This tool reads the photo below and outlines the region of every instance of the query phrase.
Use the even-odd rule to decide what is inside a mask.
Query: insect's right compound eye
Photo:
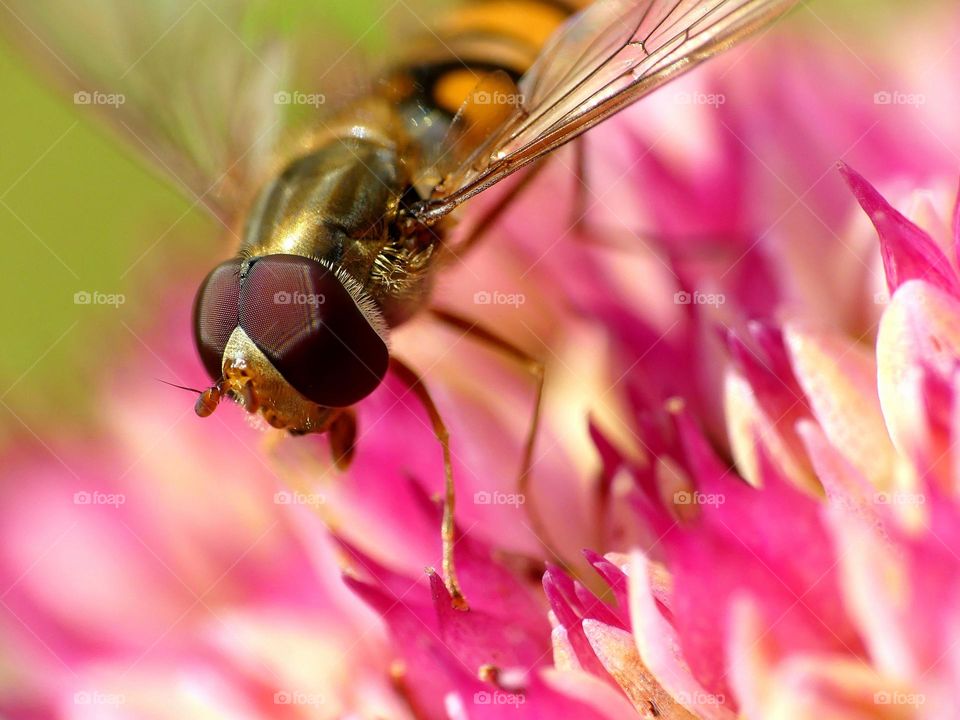
[[[220,380],[222,373],[222,359],[228,340],[239,323],[240,260],[235,259],[223,263],[214,268],[204,281],[196,296],[193,313],[195,342],[203,364],[214,381]]]
[[[324,407],[348,407],[358,402],[377,388],[387,372],[389,361],[388,348],[336,273],[316,260],[298,255],[275,254],[256,259],[245,278],[240,301],[240,326],[290,386],[307,399]]]

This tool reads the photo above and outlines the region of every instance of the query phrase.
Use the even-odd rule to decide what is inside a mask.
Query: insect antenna
[[[201,417],[206,417],[212,414],[216,408],[222,396],[222,389],[221,384],[223,380],[205,390],[201,390],[187,386],[177,384],[157,378],[154,379],[166,385],[179,389],[195,393],[198,395],[195,407],[196,414]]]
[[[205,391],[202,390],[174,383],[158,378],[153,379],[157,381],[169,386],[179,389],[192,392],[199,394],[198,395],[203,393]]]

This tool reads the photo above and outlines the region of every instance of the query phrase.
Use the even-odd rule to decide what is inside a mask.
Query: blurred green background
[[[29,73],[22,60],[0,44],[0,86],[4,87],[3,146],[0,168],[0,226],[5,252],[4,310],[0,313],[0,336],[10,339],[0,356],[0,396],[7,411],[2,422],[19,424],[10,411],[30,417],[52,406],[65,417],[80,418],[86,393],[81,379],[124,340],[119,334],[115,308],[74,305],[73,294],[78,291],[127,292],[132,306],[122,308],[121,313],[136,311],[124,274],[143,250],[144,225],[177,219],[190,205],[166,184],[151,174],[110,136],[84,121],[79,110]],[[197,214],[184,220],[183,230],[197,229],[199,239],[210,225]]]
[[[2,146],[0,153],[0,229],[6,254],[0,336],[7,339],[0,355],[0,441],[52,417],[68,426],[83,422],[91,405],[91,382],[118,352],[138,341],[128,329],[156,303],[164,274],[188,267],[192,275],[202,275],[218,249],[218,226],[147,165],[109,130],[99,126],[87,107],[77,106],[7,42],[0,40],[0,85],[3,89]],[[241,35],[261,33],[265,29],[282,36],[313,27],[321,28],[320,36],[340,36],[347,42],[360,37],[363,48],[374,49],[383,44],[389,27],[377,22],[386,7],[377,0],[319,3],[314,0],[286,0],[282,3],[260,3],[248,19],[251,27],[238,29]],[[75,292],[123,293],[126,302],[120,307],[74,304]],[[4,23],[17,24],[9,9],[0,9]]]

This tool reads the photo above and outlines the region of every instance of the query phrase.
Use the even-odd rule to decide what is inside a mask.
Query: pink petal
[[[544,649],[549,646],[546,636],[517,622],[511,617],[497,617],[478,609],[472,609],[466,612],[453,608],[448,592],[439,576],[434,572],[429,572],[429,577],[434,606],[436,610],[440,639],[462,664],[473,669],[489,664],[502,669],[519,667],[529,671],[547,662],[548,656]]]
[[[829,441],[821,428],[814,421],[804,421],[799,424],[798,429],[817,474],[825,490],[832,509],[837,512],[845,512],[855,516],[875,518],[877,490],[842,455]]]
[[[841,608],[835,561],[829,537],[820,518],[820,502],[798,491],[775,473],[763,457],[762,490],[752,489],[719,464],[693,425],[681,416],[677,419],[688,455],[699,459],[689,464],[695,470],[702,503],[697,506],[698,517],[690,527],[669,532],[663,540],[675,580],[672,613],[685,655],[697,680],[711,693],[730,696],[723,663],[724,630],[731,597],[746,592],[757,600],[773,636],[785,647],[812,649],[837,649],[857,653],[861,646]]]
[[[941,405],[949,402],[949,385],[960,360],[960,300],[928,283],[910,280],[898,289],[883,315],[877,340],[878,386],[880,399],[891,437],[901,452],[920,463],[923,469],[950,457],[951,439],[942,424],[950,411]],[[936,434],[934,420],[937,416],[941,418],[941,431]]]
[[[683,717],[681,708],[659,685],[641,661],[631,634],[618,628],[613,628],[595,620],[585,620],[583,624],[585,634],[590,644],[606,671],[614,678],[638,712],[646,714],[663,715],[670,717]]]
[[[679,638],[675,630],[663,615],[651,587],[653,580],[650,574],[650,564],[642,554],[635,553],[631,556],[630,575],[630,608],[635,640],[640,659],[663,688],[668,693],[681,705],[698,716],[712,720],[725,720],[733,718],[735,714],[720,698],[712,697],[694,677],[682,654]]]
[[[901,624],[909,581],[903,561],[893,553],[874,527],[845,513],[834,512],[832,527],[842,552],[840,556],[845,600],[869,650],[872,663],[883,672],[899,677],[909,677],[921,670],[913,651],[910,626]]]
[[[447,693],[454,691],[468,697],[486,688],[476,677],[476,668],[465,667],[440,639],[434,609],[427,604],[396,595],[377,586],[348,576],[345,581],[363,600],[380,613],[388,626],[398,654],[402,660],[402,674],[397,678],[410,693],[412,701],[428,717],[440,717],[444,716],[443,699]]]
[[[839,168],[864,211],[870,216],[880,237],[882,255],[889,289],[892,294],[901,284],[911,279],[923,279],[960,298],[960,283],[949,261],[930,236],[891,206],[870,183],[848,166],[841,163]]]
[[[627,578],[623,571],[607,558],[601,556],[590,550],[584,550],[584,555],[588,561],[609,586],[617,604],[612,610],[618,622],[608,624],[617,624],[622,627],[630,628],[629,605],[627,583]]]
[[[774,326],[752,321],[749,326],[750,343],[742,339],[732,330],[727,333],[728,348],[734,360],[742,371],[757,397],[770,416],[777,418],[785,416],[795,418],[809,413],[809,405],[794,374],[781,329]]]
[[[539,691],[540,684],[554,691],[542,705],[537,705],[535,699],[531,701],[531,705],[543,710],[537,713],[531,713],[531,717],[552,718],[576,717],[586,720],[597,720],[604,718],[611,720],[628,717],[632,709],[622,694],[605,682],[585,673],[575,672],[561,672],[551,669],[544,669],[533,683],[528,694],[533,699]]]
[[[954,252],[954,258],[960,265],[960,190],[958,190],[958,194],[954,206],[952,221]]]
[[[819,490],[819,482],[813,473],[801,443],[796,434],[795,422],[799,417],[790,418],[791,413],[772,417],[765,411],[746,379],[735,370],[730,369],[724,383],[724,403],[728,440],[737,467],[747,481],[757,487],[760,482],[760,453],[765,453],[797,486],[815,493]]]
[[[892,686],[884,683],[877,672],[861,660],[838,654],[799,654],[781,659],[778,654],[757,608],[746,598],[740,598],[732,614],[729,653],[732,682],[742,709],[741,716],[747,720],[765,720],[793,718],[834,718],[838,720],[860,718],[903,718],[902,707],[883,703],[881,693]]]
[[[544,591],[558,622],[567,632],[566,640],[575,653],[579,665],[586,670],[600,677],[607,677],[602,666],[597,659],[584,633],[582,624],[583,616],[583,608],[574,591],[573,581],[557,568],[550,567],[544,575],[543,580]]]
[[[447,708],[450,720],[519,720],[523,718],[555,718],[559,720],[617,720],[628,716],[634,711],[618,691],[592,676],[582,672],[545,670],[531,678],[530,684],[522,694],[511,693],[488,686],[468,696],[448,697]]]
[[[790,322],[785,327],[786,343],[798,381],[810,403],[814,416],[843,455],[878,488],[885,489],[891,483],[895,454],[887,432],[876,388],[876,365],[871,353],[854,339],[833,330],[799,322]]]

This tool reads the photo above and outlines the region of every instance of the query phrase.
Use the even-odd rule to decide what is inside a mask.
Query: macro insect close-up
[[[467,0],[455,2],[268,0],[0,0],[6,104],[0,208],[8,252],[7,357],[0,362],[1,450],[0,716],[14,718],[954,718],[960,711],[955,671],[960,567],[956,391],[960,353],[960,205],[957,201],[960,12],[947,0],[926,0],[907,9],[891,0]]]

